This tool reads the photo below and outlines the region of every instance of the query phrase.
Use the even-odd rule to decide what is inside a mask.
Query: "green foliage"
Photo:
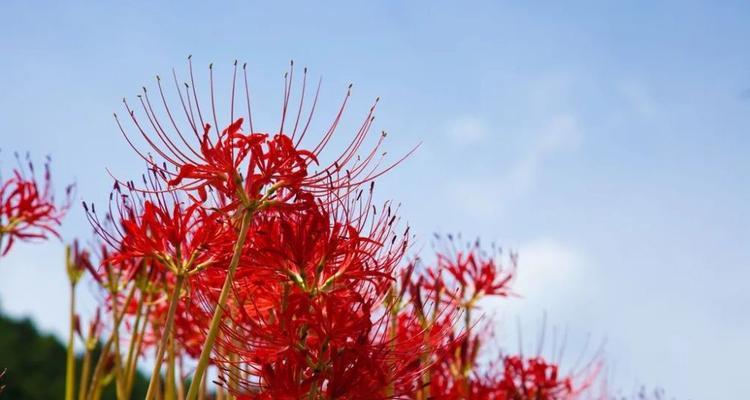
[[[65,371],[66,347],[52,335],[41,334],[29,319],[16,320],[0,315],[0,371],[7,369],[0,386],[5,385],[5,389],[0,395],[0,399],[48,400],[62,398],[65,392]],[[133,391],[133,398],[144,398],[148,384],[145,378],[139,374],[136,378]],[[102,399],[115,399],[114,385],[110,384],[103,394]],[[77,361],[76,373],[80,375],[81,367],[81,361],[80,356]],[[75,383],[79,382],[78,375]]]

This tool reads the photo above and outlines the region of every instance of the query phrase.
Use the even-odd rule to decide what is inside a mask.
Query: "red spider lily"
[[[433,386],[437,380],[434,373],[440,360],[450,358],[452,349],[460,339],[454,336],[454,321],[455,314],[450,310],[445,311],[432,321],[427,321],[412,309],[411,311],[402,311],[393,319],[390,334],[393,339],[392,347],[410,349],[411,354],[401,354],[406,364],[403,370],[413,377],[409,380],[395,380],[392,384],[395,398],[416,399],[423,395],[423,388]]]
[[[175,274],[193,274],[219,261],[230,234],[221,212],[204,208],[200,203],[191,202],[185,204],[179,200],[175,193],[170,196],[159,194],[148,195],[145,200],[140,200],[132,184],[127,184],[130,191],[128,195],[122,194],[117,183],[112,200],[116,206],[116,212],[111,208],[104,221],[100,221],[93,206],[89,207],[84,203],[88,218],[99,235],[111,248],[102,262],[117,265],[120,269],[127,267],[128,277],[132,278],[142,265],[143,260],[154,260],[158,267],[168,270]]]
[[[450,342],[450,347],[441,354],[437,354],[435,364],[431,366],[429,393],[431,398],[444,399],[484,398],[482,397],[475,397],[482,387],[470,376],[475,373],[476,360],[481,342],[478,336],[466,334]]]
[[[246,111],[244,117],[236,117],[235,106],[237,87],[237,63],[235,62],[229,101],[229,122],[220,125],[215,106],[213,69],[210,65],[210,113],[201,108],[192,69],[192,62],[189,57],[190,82],[184,84],[184,91],[180,89],[176,74],[173,74],[181,111],[187,125],[181,127],[177,111],[169,107],[161,79],[157,78],[160,102],[168,121],[161,122],[145,88],[139,99],[145,121],[141,122],[136,113],[125,100],[125,108],[134,126],[155,153],[164,160],[164,165],[159,165],[137,147],[118,118],[117,123],[129,143],[153,168],[157,168],[168,178],[169,190],[197,191],[201,199],[205,198],[207,189],[212,189],[232,204],[251,206],[266,195],[275,195],[275,202],[284,202],[301,190],[322,196],[339,189],[355,190],[357,186],[374,179],[387,171],[400,161],[384,168],[380,167],[380,147],[385,135],[369,150],[360,155],[360,150],[370,131],[374,110],[373,106],[350,143],[333,161],[313,172],[310,167],[317,164],[322,152],[333,136],[350,96],[349,90],[333,122],[317,144],[306,149],[300,145],[309,128],[318,99],[319,86],[305,116],[307,69],[303,74],[301,93],[293,127],[286,126],[292,122],[289,114],[294,68],[285,76],[284,95],[280,127],[274,134],[261,133],[254,130],[250,103],[250,94],[246,73],[246,65],[243,65],[244,99]],[[222,131],[213,131],[207,117],[212,119],[213,127],[226,126]],[[249,121],[247,134],[241,131],[244,120]],[[190,131],[198,143],[193,145],[187,136]]]
[[[159,79],[159,93],[174,134],[170,137],[157,117],[145,90],[140,99],[148,124],[140,123],[126,101],[125,106],[140,134],[163,161],[162,166],[136,149],[149,164],[150,172],[142,190],[127,182],[128,195],[121,194],[117,183],[114,204],[103,223],[97,217],[93,206],[86,212],[99,234],[113,249],[105,261],[132,278],[149,263],[178,276],[195,274],[194,291],[199,301],[192,300],[176,283],[170,305],[165,330],[174,322],[175,336],[189,351],[206,332],[204,322],[226,311],[236,332],[250,325],[261,344],[237,349],[231,341],[221,344],[232,351],[227,356],[240,356],[251,369],[264,372],[273,361],[257,361],[257,353],[264,351],[261,326],[299,335],[301,331],[292,325],[320,319],[321,325],[307,323],[304,343],[311,348],[303,363],[293,367],[309,370],[312,358],[320,365],[362,365],[358,370],[334,368],[340,376],[372,368],[365,376],[379,376],[375,369],[385,365],[374,361],[386,359],[379,319],[373,316],[391,285],[394,270],[407,244],[390,230],[396,218],[388,209],[378,218],[368,220],[371,201],[352,196],[359,186],[391,168],[379,168],[378,149],[384,137],[364,156],[358,155],[372,122],[373,107],[349,146],[327,166],[312,172],[323,149],[331,139],[350,94],[345,99],[334,122],[318,144],[307,150],[299,146],[308,128],[317,100],[317,94],[304,124],[299,124],[303,111],[306,71],[295,124],[290,134],[285,125],[291,91],[293,70],[286,78],[281,127],[272,135],[253,131],[246,85],[248,133],[242,132],[243,117],[234,118],[234,79],[228,127],[219,133],[211,130],[219,125],[213,102],[213,76],[211,87],[213,125],[204,121],[197,98],[191,67],[191,82],[184,93],[178,92],[187,122],[199,144],[193,147],[180,130],[168,105]],[[313,389],[345,394],[352,380],[315,375]],[[158,333],[163,310],[156,306],[150,321]],[[267,324],[269,314],[282,308],[290,313],[274,315],[276,325]],[[226,302],[228,283],[233,282],[236,294]],[[242,279],[265,280],[263,285],[244,285]],[[348,319],[336,311],[349,310],[357,317]],[[185,321],[196,321],[189,330],[180,319],[189,314]],[[159,291],[169,291],[170,274]],[[286,279],[290,292],[283,296],[283,283]],[[187,194],[188,202],[178,201],[179,193]],[[257,375],[265,384],[277,380]],[[117,120],[130,145],[135,145]],[[250,219],[250,235],[236,233],[246,231]],[[297,308],[279,304],[280,298]],[[238,258],[242,264],[234,277]],[[212,322],[209,331],[215,332],[216,322]],[[242,326],[249,317],[258,319]],[[336,364],[335,356],[347,361]],[[218,360],[225,355],[217,350]],[[213,344],[212,333],[206,341]]]
[[[444,331],[435,336],[443,339],[442,345],[434,346],[428,355],[428,359],[412,365],[412,368],[424,367],[426,380],[413,382],[409,385],[397,385],[397,393],[403,398],[414,399],[459,400],[577,400],[593,383],[598,373],[598,368],[588,369],[585,375],[574,374],[564,375],[560,373],[558,365],[545,360],[539,356],[526,359],[519,356],[505,356],[499,369],[492,365],[481,369],[478,360],[482,346],[490,337],[487,328],[475,334],[476,325],[463,332],[456,332],[456,326],[451,324],[452,318],[446,316],[433,326],[433,330],[440,326]],[[419,322],[420,318],[409,317],[410,313],[401,313],[399,317],[398,332],[418,332],[420,328]]]
[[[431,397],[431,388],[437,381],[436,373],[442,361],[450,359],[453,350],[466,334],[456,331],[455,321],[459,309],[455,304],[439,300],[440,287],[428,286],[423,276],[419,276],[413,281],[411,275],[416,264],[413,263],[403,272],[400,287],[394,287],[394,303],[389,330],[389,336],[394,339],[392,345],[397,348],[412,348],[412,343],[422,343],[424,352],[413,352],[406,368],[414,378],[408,381],[397,381],[392,384],[393,398],[424,400]]]
[[[478,360],[485,342],[492,338],[491,326],[471,321],[471,311],[479,306],[481,299],[486,296],[508,296],[511,292],[511,285],[517,261],[515,254],[510,256],[511,268],[506,267],[483,251],[478,242],[466,247],[467,250],[456,250],[450,235],[448,243],[438,254],[438,262],[428,266],[422,277],[410,286],[411,303],[422,308],[420,288],[432,290],[428,298],[435,303],[443,302],[447,297],[448,303],[463,313],[464,324],[450,327],[449,341],[445,343],[445,351],[432,353],[428,371],[429,381],[429,398],[450,400],[455,399],[520,400],[575,400],[588,390],[598,375],[599,363],[596,358],[581,371],[564,375],[559,372],[559,366],[539,356],[528,358],[517,356],[503,357],[500,369],[495,363],[482,367]],[[404,391],[408,398],[424,399],[425,391]]]
[[[564,376],[559,374],[557,365],[547,362],[541,357],[526,359],[515,356],[503,358],[502,369],[480,367],[478,360],[484,342],[491,338],[491,330],[471,320],[471,310],[478,307],[478,302],[485,296],[505,296],[509,294],[516,261],[515,255],[511,256],[512,268],[508,269],[482,251],[478,242],[466,247],[466,250],[457,250],[450,235],[447,244],[438,254],[436,263],[427,266],[415,280],[401,282],[407,289],[401,289],[398,298],[408,296],[408,306],[399,310],[395,326],[397,339],[404,332],[419,332],[420,328],[425,336],[433,333],[423,325],[428,322],[433,322],[432,329],[442,327],[442,345],[434,347],[433,351],[411,367],[422,369],[421,380],[408,385],[397,385],[397,393],[404,398],[422,400],[426,399],[557,400],[571,400],[587,388],[594,377],[595,373],[574,382],[574,375]],[[465,322],[459,325],[455,323],[455,315],[462,312]]]
[[[509,399],[517,398],[547,400],[572,399],[576,393],[571,377],[560,377],[558,365],[549,363],[541,357],[536,357],[525,359],[518,356],[509,356],[504,359],[503,364],[504,368],[503,377],[499,384],[497,389]]]
[[[4,181],[0,180],[0,256],[8,253],[15,240],[27,241],[37,239],[47,239],[49,235],[60,238],[57,229],[70,206],[72,196],[73,186],[68,186],[65,191],[66,197],[64,202],[56,204],[54,197],[48,160],[45,164],[43,177],[41,181],[35,176],[33,164],[29,161],[27,173],[20,168],[13,170],[12,177]],[[3,250],[2,246],[2,239],[7,237],[8,241]]]
[[[132,183],[127,183],[128,194],[122,193],[119,184],[115,185],[110,208],[104,220],[100,220],[93,205],[84,204],[89,220],[106,245],[102,247],[101,264],[93,276],[106,291],[106,301],[111,311],[123,312],[125,316],[125,326],[132,330],[130,341],[135,341],[139,344],[135,354],[139,356],[169,333],[168,325],[173,325],[174,336],[181,344],[176,354],[182,354],[183,347],[193,355],[200,352],[199,343],[206,325],[190,325],[196,321],[187,310],[189,303],[182,300],[189,292],[190,288],[183,285],[176,287],[176,279],[190,278],[207,268],[226,261],[227,253],[236,237],[231,225],[221,211],[204,208],[201,204],[189,201],[185,205],[174,192],[167,194],[154,191],[141,197],[142,193],[135,190]],[[167,310],[170,303],[175,303],[176,311],[172,319],[167,318]],[[133,317],[141,313],[146,322],[134,322]],[[121,289],[129,286],[136,290],[132,296]]]
[[[510,255],[510,267],[505,267],[499,260],[500,251],[494,251],[497,255],[483,251],[478,241],[462,249],[456,249],[452,238],[449,234],[448,241],[438,253],[436,265],[427,268],[427,286],[444,295],[458,305],[470,309],[482,298],[486,296],[499,296],[504,297],[511,294],[510,286],[514,277],[517,263],[517,258],[515,254]]]
[[[206,164],[184,164],[180,166],[178,175],[167,182],[171,186],[179,185],[185,180],[191,180],[193,184],[188,184],[182,188],[188,190],[192,188],[201,191],[201,197],[205,197],[204,187],[208,185],[227,197],[236,197],[239,192],[250,201],[256,201],[263,197],[264,189],[273,186],[275,193],[286,193],[283,197],[273,197],[275,201],[282,202],[298,191],[307,175],[308,164],[315,161],[315,156],[310,152],[295,148],[290,138],[284,135],[276,135],[270,138],[265,134],[255,134],[245,135],[239,132],[244,119],[240,118],[222,131],[213,147],[208,144],[209,124],[204,128],[205,132],[200,145]],[[246,178],[242,187],[242,180],[238,173],[247,161]]]
[[[249,392],[261,392],[270,398],[298,398],[304,394],[318,393],[320,397],[351,398],[382,398],[382,391],[394,377],[393,372],[405,370],[399,353],[407,348],[394,349],[389,343],[385,330],[387,313],[382,309],[385,297],[393,281],[394,271],[406,248],[407,236],[392,233],[397,219],[387,205],[379,215],[371,215],[370,198],[359,195],[350,200],[322,201],[316,207],[265,210],[256,215],[235,279],[235,299],[226,307],[230,317],[224,328],[224,335],[216,355],[217,361],[232,379],[238,364],[231,362],[231,354],[237,354],[243,367],[256,380],[242,380],[239,384]],[[199,287],[208,313],[224,277],[215,270],[206,273]],[[404,374],[398,379],[408,379],[410,375]]]
[[[143,210],[139,213],[132,209],[128,211],[128,216],[121,221],[124,234],[117,251],[110,259],[113,263],[128,259],[153,258],[159,261],[160,265],[169,269],[176,274],[186,271],[200,270],[214,261],[212,244],[216,244],[223,232],[223,224],[219,221],[221,217],[218,213],[211,213],[195,204],[184,207],[179,204],[172,205],[171,210],[163,205],[156,204],[148,200],[143,204]]]
[[[373,180],[393,166],[380,167],[382,135],[371,149],[363,151],[373,121],[374,105],[347,146],[329,163],[319,164],[324,149],[332,139],[350,96],[349,91],[328,130],[311,147],[303,144],[317,102],[318,92],[305,108],[306,70],[296,112],[290,110],[294,69],[286,74],[280,126],[273,130],[254,130],[245,68],[243,98],[247,111],[235,112],[237,69],[236,62],[225,120],[220,122],[214,95],[213,67],[210,76],[210,106],[201,105],[190,65],[190,80],[182,89],[175,75],[179,108],[170,108],[159,78],[158,100],[153,104],[146,89],[139,98],[143,110],[137,113],[125,102],[130,121],[150,149],[141,152],[134,137],[126,132],[127,121],[116,120],[127,141],[150,166],[142,187],[117,181],[106,216],[100,220],[93,205],[84,204],[87,216],[104,243],[99,268],[72,257],[76,275],[86,268],[106,291],[104,300],[113,317],[113,329],[96,370],[106,371],[105,362],[112,364],[119,398],[130,398],[129,380],[140,358],[153,349],[156,357],[148,398],[173,397],[184,377],[175,367],[190,357],[198,362],[186,398],[196,399],[207,368],[216,368],[218,383],[238,399],[407,399],[572,400],[588,386],[588,377],[560,373],[558,366],[539,357],[508,356],[481,366],[483,346],[492,336],[488,326],[470,318],[485,296],[509,297],[517,259],[512,253],[509,267],[499,261],[498,253],[487,254],[477,243],[457,248],[451,237],[432,264],[401,263],[410,243],[409,230],[399,233],[397,211],[388,204],[380,208],[372,205]],[[99,381],[92,378],[92,395],[95,399]],[[362,185],[371,181],[369,194]],[[127,332],[117,331],[121,321]]]
[[[534,357],[526,359],[519,356],[508,356],[503,359],[501,370],[493,369],[484,373],[474,370],[459,371],[443,368],[446,364],[441,364],[434,370],[430,387],[430,398],[438,400],[451,400],[455,399],[474,400],[576,400],[591,382],[585,381],[576,386],[572,375],[564,376],[560,374],[558,365],[549,362],[540,357]],[[474,342],[475,346],[479,346],[478,342]]]

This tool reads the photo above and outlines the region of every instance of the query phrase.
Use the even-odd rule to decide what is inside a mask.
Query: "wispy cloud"
[[[521,298],[514,299],[499,299],[499,306],[507,316],[524,315],[534,319],[546,311],[551,311],[557,317],[565,319],[570,310],[575,309],[575,305],[581,302],[581,298],[590,295],[588,289],[596,279],[592,273],[588,259],[583,250],[554,237],[543,236],[522,244],[517,250],[519,257],[518,269],[513,285],[513,292]]]
[[[518,250],[519,254],[520,266],[514,288],[517,293],[532,302],[543,304],[552,304],[566,298],[579,291],[586,278],[585,274],[586,262],[585,256],[580,250],[553,238],[540,238],[522,245]]]
[[[491,298],[482,306],[489,314],[498,330],[500,345],[513,351],[538,351],[546,357],[562,357],[561,361],[569,366],[580,357],[592,356],[602,343],[596,343],[601,338],[593,338],[595,342],[587,343],[586,335],[592,331],[582,329],[580,325],[569,323],[585,319],[584,314],[595,315],[591,302],[596,295],[598,277],[585,252],[581,249],[555,237],[543,236],[523,244],[518,248],[519,264],[513,290],[520,297],[500,298]],[[565,358],[558,352],[571,345],[571,353]],[[569,338],[565,333],[569,330],[576,333]],[[554,343],[551,347],[543,347],[545,342]]]
[[[514,191],[516,196],[526,193],[534,184],[544,163],[553,155],[562,150],[576,146],[581,139],[582,133],[578,120],[573,114],[561,114],[552,118],[542,130],[531,147],[511,168],[505,178],[508,187]]]
[[[487,138],[489,130],[487,121],[483,118],[476,116],[462,116],[448,122],[446,125],[446,129],[445,133],[447,138],[456,144],[465,145],[470,145],[482,142]]]
[[[582,140],[582,130],[576,116],[571,113],[562,113],[554,116],[540,129],[529,147],[510,167],[505,173],[463,179],[449,183],[451,189],[447,191],[453,197],[455,204],[468,214],[475,217],[483,216],[488,217],[498,216],[507,206],[511,202],[526,194],[535,186],[541,170],[546,162],[557,153],[566,149],[573,148]]]

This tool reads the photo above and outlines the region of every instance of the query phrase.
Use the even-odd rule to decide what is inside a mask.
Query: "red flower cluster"
[[[112,198],[114,203],[104,221],[98,218],[93,206],[84,205],[91,222],[110,248],[101,265],[115,273],[99,273],[122,281],[109,287],[126,287],[143,276],[135,295],[109,293],[115,303],[136,301],[135,306],[119,307],[132,320],[143,308],[136,305],[151,296],[164,299],[148,307],[151,335],[143,331],[141,342],[155,344],[158,360],[168,352],[164,347],[177,345],[176,355],[199,356],[199,372],[207,353],[230,389],[237,394],[262,398],[382,398],[384,388],[396,380],[412,379],[404,366],[430,345],[414,339],[412,348],[395,348],[387,333],[388,309],[385,301],[393,283],[395,272],[408,245],[408,231],[396,233],[398,218],[388,203],[380,209],[373,205],[371,184],[369,190],[361,187],[391,167],[379,167],[378,149],[385,135],[367,153],[359,155],[373,119],[374,106],[347,147],[327,166],[313,171],[324,148],[332,137],[350,94],[346,97],[333,123],[317,144],[306,148],[301,145],[318,99],[316,94],[303,128],[300,122],[305,99],[303,89],[294,127],[289,135],[284,125],[291,91],[292,71],[286,78],[281,129],[273,135],[252,132],[252,116],[235,118],[232,98],[229,126],[216,135],[203,119],[191,72],[190,83],[180,95],[188,126],[199,142],[192,147],[165,102],[165,111],[174,129],[172,138],[162,127],[145,90],[140,99],[152,133],[147,133],[128,103],[125,108],[147,144],[164,162],[158,162],[141,152],[118,120],[127,140],[150,165],[142,189],[129,182],[117,182]],[[249,121],[250,133],[243,132],[243,121]],[[214,126],[218,119],[212,103]],[[160,98],[165,98],[159,80]]]
[[[499,390],[507,399],[520,398],[528,398],[546,400],[572,398],[577,392],[574,388],[572,378],[559,376],[557,365],[549,363],[540,357],[534,357],[525,360],[518,356],[510,356],[505,358],[503,362],[504,368],[503,377],[498,386]]]
[[[51,235],[59,238],[57,230],[65,214],[69,208],[72,195],[73,186],[68,186],[65,191],[66,198],[60,205],[55,202],[48,160],[44,167],[44,173],[41,180],[36,177],[33,164],[28,160],[26,171],[22,168],[14,169],[10,178],[4,181],[0,178],[0,255],[6,255],[16,240],[26,241],[37,239],[46,239]],[[3,244],[4,238],[8,238],[7,243]]]
[[[262,398],[304,398],[307,393],[315,392],[322,398],[379,398],[381,390],[393,379],[409,379],[408,375],[402,373],[405,359],[400,353],[412,353],[419,349],[391,348],[384,330],[387,317],[381,305],[391,286],[393,273],[406,247],[406,236],[393,233],[393,217],[387,210],[375,218],[365,210],[356,213],[356,219],[336,219],[349,216],[337,205],[331,204],[313,208],[271,213],[257,217],[250,234],[251,244],[242,255],[241,268],[236,277],[236,299],[222,345],[231,354],[237,354],[247,373],[261,378],[258,382],[247,382],[251,392],[265,393]],[[217,286],[206,282],[205,289]]]
[[[397,344],[403,335],[421,334],[428,341],[434,342],[438,335],[442,345],[436,347],[412,367],[424,370],[422,381],[397,386],[396,397],[412,399],[470,399],[515,400],[535,399],[546,400],[575,400],[590,384],[596,371],[580,379],[559,374],[557,365],[546,361],[541,357],[504,356],[501,363],[491,363],[494,367],[482,368],[479,361],[483,343],[490,338],[490,330],[472,319],[472,313],[486,296],[505,296],[509,294],[517,260],[515,254],[510,255],[511,267],[504,267],[496,255],[485,253],[477,243],[459,249],[450,235],[436,255],[436,263],[423,268],[416,278],[405,282],[407,298],[405,306],[400,306],[393,328]],[[463,324],[457,323],[458,316],[463,317]]]
[[[556,367],[539,358],[504,357],[502,372],[482,370],[477,360],[486,335],[478,333],[472,314],[484,296],[508,296],[515,271],[515,255],[508,269],[476,245],[438,252],[436,264],[425,268],[417,263],[402,264],[411,239],[408,228],[400,227],[397,207],[388,202],[378,207],[373,199],[374,179],[401,161],[381,167],[380,147],[386,135],[380,135],[363,151],[374,117],[374,105],[350,141],[327,163],[320,165],[350,97],[350,87],[335,118],[318,142],[304,144],[319,94],[307,105],[305,94],[306,69],[296,114],[289,114],[294,68],[285,77],[280,128],[270,134],[254,131],[247,80],[243,73],[245,116],[234,115],[238,68],[236,62],[226,125],[219,124],[211,67],[209,107],[200,103],[191,65],[189,82],[181,86],[175,77],[182,119],[168,105],[167,96],[158,78],[160,111],[145,89],[138,98],[143,110],[137,112],[124,102],[130,121],[144,141],[140,144],[121,120],[116,121],[128,142],[148,164],[143,186],[117,181],[107,214],[100,219],[93,205],[84,204],[89,219],[105,245],[94,278],[104,289],[111,317],[111,336],[83,394],[94,399],[99,389],[95,384],[111,370],[120,398],[130,397],[133,374],[139,358],[152,351],[157,359],[147,400],[161,389],[168,399],[176,393],[193,400],[206,391],[206,368],[216,369],[220,388],[238,398],[257,399],[572,399],[576,384],[571,377],[559,377]],[[187,380],[182,365],[195,363],[191,387],[182,387]]]

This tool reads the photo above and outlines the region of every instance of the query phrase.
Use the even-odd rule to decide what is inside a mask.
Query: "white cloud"
[[[590,357],[600,344],[596,338],[586,346],[586,335],[591,333],[590,326],[583,322],[597,312],[591,309],[592,300],[596,294],[598,279],[583,251],[561,240],[550,237],[542,237],[521,245],[518,249],[519,263],[513,291],[521,297],[499,298],[488,298],[483,305],[483,311],[492,318],[499,341],[496,345],[511,351],[541,351],[546,357],[559,356],[557,345],[570,346],[568,357],[562,360],[569,366],[582,354]],[[542,343],[549,347],[539,348]],[[565,337],[566,330],[571,337]]]
[[[560,298],[569,297],[579,291],[584,280],[586,280],[585,271],[586,262],[584,256],[577,250],[559,241],[548,238],[543,238],[524,244],[518,249],[519,257],[519,265],[518,276],[514,286],[516,292],[531,302],[543,302],[552,299],[558,302]]]
[[[521,298],[508,300],[501,299],[501,303],[509,305],[508,311],[515,313],[525,310],[531,311],[531,315],[541,315],[542,311],[551,309],[568,310],[572,304],[579,301],[578,296],[588,295],[588,288],[596,278],[592,276],[587,259],[582,251],[560,240],[549,237],[543,237],[520,245],[517,249],[518,257],[518,268],[513,285],[513,291]]]
[[[548,159],[559,152],[569,148],[573,148],[581,141],[582,131],[576,116],[570,113],[562,113],[554,116],[543,126],[538,131],[528,150],[518,158],[504,174],[473,177],[450,182],[446,190],[449,196],[459,208],[468,215],[473,217],[492,218],[500,215],[510,202],[524,195],[535,186],[541,169]]]
[[[487,122],[482,118],[474,116],[463,116],[448,122],[445,134],[453,143],[464,145],[470,145],[480,143],[486,139],[488,135],[489,129]]]

